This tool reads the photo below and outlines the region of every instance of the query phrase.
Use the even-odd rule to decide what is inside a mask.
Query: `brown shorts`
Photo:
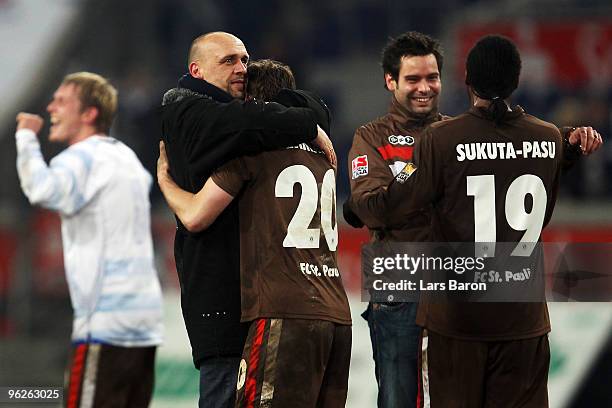
[[[135,407],[147,407],[150,401],[154,382],[154,366],[156,347],[121,347],[92,343],[81,343],[72,346],[65,380],[64,395],[64,404],[67,408],[106,407]]]
[[[421,385],[417,401],[417,407],[446,408],[543,408],[548,407],[547,385],[550,354],[547,335],[530,339],[506,341],[465,341],[443,336],[429,331],[424,331],[422,338],[422,352],[419,360]]]
[[[244,350],[238,377],[236,407],[241,408],[274,407],[311,408],[315,407],[328,408],[344,407],[346,402],[351,349],[351,326],[341,325],[321,320],[283,319],[258,319],[251,324]]]

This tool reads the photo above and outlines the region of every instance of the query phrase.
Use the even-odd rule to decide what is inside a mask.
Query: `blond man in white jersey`
[[[37,135],[45,122],[41,116],[22,112],[17,115],[17,168],[22,188],[30,203],[59,212],[62,222],[62,235],[65,269],[74,313],[71,357],[68,365],[64,400],[66,407],[146,407],[149,403],[153,387],[155,350],[162,340],[162,300],[160,284],[154,265],[150,223],[149,191],[152,179],[131,149],[108,134],[117,106],[117,91],[107,80],[96,74],[81,72],[66,76],[47,107],[51,121],[50,142],[64,143],[69,146],[50,161],[49,165],[43,160]]]

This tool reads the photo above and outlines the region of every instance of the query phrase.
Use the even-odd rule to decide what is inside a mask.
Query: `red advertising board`
[[[489,34],[500,34],[510,38],[518,45],[523,61],[523,77],[532,75],[552,82],[557,86],[565,88],[574,88],[586,85],[612,85],[612,20],[587,20],[573,19],[565,21],[539,21],[533,20],[487,23],[472,23],[461,26],[457,29],[455,49],[458,50],[456,75],[461,81],[465,73],[465,62],[467,54],[478,39]]]

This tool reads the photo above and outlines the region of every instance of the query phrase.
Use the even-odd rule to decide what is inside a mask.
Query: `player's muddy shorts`
[[[283,319],[258,319],[251,324],[244,350],[238,377],[236,407],[272,407],[311,408],[315,407],[336,408],[344,407],[346,402],[351,351],[351,326],[337,324],[321,320]]]
[[[81,343],[72,345],[65,381],[64,403],[67,408],[85,408],[89,407],[102,408],[110,407],[117,408],[134,408],[147,407],[150,401],[154,382],[154,366],[156,347],[119,347],[110,345],[93,343]]]
[[[506,341],[465,341],[443,336],[429,331],[424,331],[422,338],[422,351],[419,362],[421,386],[418,397],[418,407],[445,408],[548,408],[547,384],[550,355],[547,335],[530,339]]]

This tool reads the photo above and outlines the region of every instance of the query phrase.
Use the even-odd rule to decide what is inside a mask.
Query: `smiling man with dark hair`
[[[406,223],[397,229],[386,224],[385,218],[371,204],[393,178],[412,160],[414,147],[429,124],[448,118],[438,112],[438,101],[442,86],[441,80],[443,57],[439,42],[423,33],[407,32],[390,40],[383,49],[382,64],[385,87],[392,94],[388,113],[360,127],[356,130],[349,156],[351,195],[350,206],[345,205],[345,219],[358,228],[361,221],[368,227],[374,240],[407,241],[423,241],[428,239],[430,218],[427,208],[406,211],[399,215]],[[368,320],[375,364],[375,373],[379,388],[378,408],[388,408],[415,405],[417,392],[417,364],[420,329],[415,322],[417,303],[385,303],[371,302],[363,316]]]

